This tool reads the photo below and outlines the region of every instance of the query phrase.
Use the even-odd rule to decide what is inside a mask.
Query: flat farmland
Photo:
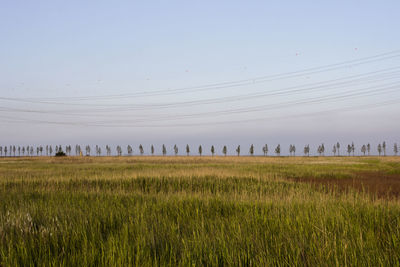
[[[237,265],[256,266],[274,265],[283,266],[344,266],[349,265],[400,266],[400,157],[162,157],[144,157],[40,157],[0,158],[0,266],[16,265],[57,266],[62,265],[85,266],[89,265],[118,266],[134,265],[139,266]]]

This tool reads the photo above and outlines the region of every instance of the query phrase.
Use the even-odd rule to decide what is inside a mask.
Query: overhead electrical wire
[[[40,113],[49,113],[63,115],[79,115],[90,116],[89,112],[115,112],[147,110],[156,110],[161,109],[183,107],[221,103],[226,103],[230,102],[257,99],[274,96],[287,96],[315,91],[321,89],[325,89],[324,91],[331,88],[337,89],[352,85],[357,86],[364,83],[371,83],[380,81],[400,78],[400,66],[392,68],[355,75],[319,82],[287,87],[282,89],[269,90],[261,92],[213,98],[206,99],[166,103],[158,103],[136,106],[127,106],[123,105],[116,108],[69,110],[46,110],[10,108],[2,106],[0,110],[8,111]],[[76,114],[76,112],[83,113],[85,114]],[[398,70],[396,71],[388,71],[389,70]]]
[[[143,119],[129,120],[117,120],[115,119],[111,121],[96,121],[95,124],[102,123],[102,124],[106,123],[110,124],[121,123],[127,124],[149,122],[169,121],[189,118],[204,117],[212,117],[242,113],[245,113],[270,110],[279,109],[301,105],[319,104],[331,101],[345,100],[352,99],[356,97],[363,97],[380,94],[394,92],[398,92],[400,85],[399,81],[383,85],[371,86],[366,88],[354,90],[349,90],[344,95],[342,92],[323,96],[321,97],[315,97],[298,100],[272,104],[241,108],[221,110],[198,113],[176,115],[172,116],[157,116],[157,118],[151,119],[147,118]]]
[[[353,106],[345,108],[340,108],[321,111],[312,112],[300,114],[280,116],[271,117],[255,118],[246,119],[238,120],[233,120],[213,122],[188,123],[161,125],[157,125],[153,124],[149,125],[138,124],[132,125],[105,125],[82,123],[67,122],[63,122],[40,120],[34,119],[34,120],[15,117],[4,116],[0,115],[0,119],[6,119],[2,122],[13,123],[23,123],[44,124],[48,124],[70,126],[102,127],[107,128],[154,128],[177,127],[186,127],[205,126],[220,125],[233,124],[255,122],[282,119],[289,119],[313,116],[318,116],[322,114],[330,114],[333,112],[337,113],[342,112],[347,112],[354,111],[384,107],[395,104],[400,104],[400,99],[394,99],[382,102],[365,104],[366,105]]]
[[[0,102],[4,102],[0,109],[0,121],[4,123],[22,123],[49,124],[70,126],[107,127],[183,127],[207,125],[219,125],[273,119],[273,117],[269,117],[234,120],[230,118],[222,121],[215,121],[203,122],[194,120],[219,117],[245,114],[278,110],[303,106],[342,102],[374,96],[387,96],[393,93],[398,93],[400,88],[400,65],[389,68],[322,81],[300,85],[296,85],[282,88],[266,89],[256,92],[210,98],[169,102],[163,102],[143,103],[119,103],[112,104],[103,102],[124,99],[128,100],[145,97],[166,96],[223,89],[265,83],[271,81],[294,78],[313,74],[320,73],[382,61],[400,57],[400,50],[395,50],[387,53],[326,65],[295,71],[240,80],[173,89],[140,92],[128,94],[93,96],[61,97],[46,98],[8,97],[0,96]],[[208,108],[204,111],[188,113],[187,108],[182,114],[176,113],[175,109],[179,108],[231,103],[239,101],[239,106],[216,110]],[[354,110],[355,108],[364,109],[399,103],[393,94],[392,99],[388,101],[335,109],[340,112]],[[261,100],[268,97],[283,97],[288,100],[266,104],[256,105],[257,101],[244,106],[240,106],[250,100]],[[332,110],[317,110],[319,111],[292,115],[287,115],[286,118],[292,118],[300,116],[310,116],[332,112]],[[10,113],[20,113],[32,115],[24,118],[6,115]],[[72,121],[64,118],[50,119],[49,116],[61,116],[77,117]],[[113,120],[82,120],[88,117],[105,118],[109,117]],[[65,109],[45,109],[53,105],[62,106]],[[290,97],[297,95],[305,96],[300,99],[290,100]],[[164,113],[139,113],[141,111],[159,111]],[[175,123],[176,120],[189,120],[189,122]],[[28,105],[42,105],[39,109]],[[42,115],[40,119],[34,118],[35,114]],[[16,103],[24,104],[24,107],[15,106]],[[166,109],[171,110],[172,114],[165,113]],[[88,103],[88,101],[96,101],[97,103]],[[347,89],[344,91],[336,91],[339,89]],[[315,95],[308,96],[309,92]],[[390,83],[386,83],[390,80],[394,81]],[[363,87],[366,83],[369,87]],[[132,114],[124,114],[128,111]],[[86,107],[80,109],[75,107]],[[47,115],[47,119],[42,117]]]
[[[290,101],[276,104],[271,104],[256,106],[249,108],[242,108],[221,110],[204,112],[199,113],[185,114],[170,116],[157,116],[157,118],[151,119],[147,118],[139,120],[121,120],[115,119],[111,121],[102,121],[108,123],[130,123],[151,122],[155,122],[169,120],[173,120],[190,118],[203,117],[214,117],[224,115],[240,114],[252,112],[280,109],[288,107],[292,107],[300,105],[309,104],[319,104],[334,100],[343,100],[352,99],[356,97],[363,97],[377,95],[390,92],[397,92],[400,88],[400,81],[395,83],[389,84],[393,86],[381,87],[383,86],[375,87],[377,86],[370,87],[368,91],[361,90],[357,90],[349,91],[351,93],[343,94],[332,94],[327,96],[321,97],[317,97],[301,100]]]
[[[37,110],[27,109],[23,109],[4,107],[0,107],[0,111],[13,112],[31,113],[48,114],[53,114],[69,116],[90,117],[109,117],[111,116],[107,116],[96,114],[88,114],[92,116],[88,116],[87,114],[64,113],[61,113],[54,111]],[[377,93],[383,93],[385,92],[385,88],[381,88],[385,85],[377,85],[373,87],[368,87],[367,89],[373,88],[377,88],[378,89]],[[364,94],[365,92],[365,88],[363,89],[352,90],[352,92],[357,92],[357,95]],[[339,92],[334,95],[340,97],[338,98],[343,98],[347,96],[346,94],[343,94],[343,92]],[[274,104],[263,105],[262,107],[266,107],[270,108],[276,105],[276,103]],[[116,114],[118,115],[112,115],[111,117],[115,117],[116,116],[120,118],[123,117],[127,117],[120,114]],[[208,114],[212,114],[212,115],[220,113],[217,111],[210,111],[212,112],[208,112]],[[312,100],[318,99],[322,99],[326,96],[321,96],[323,97],[312,98]],[[297,99],[295,103],[291,102],[288,102],[288,104],[295,104],[298,102]],[[162,119],[164,117],[162,116],[157,116],[158,119]],[[396,85],[399,83],[397,82],[393,83],[391,83]],[[304,99],[308,101],[310,99]],[[129,115],[130,118],[133,115]],[[240,110],[238,111],[242,110],[244,109],[238,109]],[[389,80],[391,79],[387,79],[385,80]],[[347,93],[349,92],[351,91],[347,91]],[[283,103],[279,104],[280,105]],[[246,107],[245,110],[247,109]],[[155,115],[150,115],[153,116]],[[189,115],[184,115],[187,116]]]
[[[353,67],[361,65],[400,57],[400,50],[396,50],[372,56],[326,65],[295,71],[271,75],[262,76],[246,79],[227,82],[216,83],[190,87],[186,87],[175,89],[171,89],[151,91],[146,91],[128,94],[107,95],[99,96],[69,97],[37,98],[0,97],[3,100],[15,101],[29,103],[33,103],[50,104],[54,101],[60,100],[65,101],[75,101],[98,100],[105,99],[107,100],[115,98],[143,97],[148,96],[158,96],[203,91],[228,88],[278,80],[291,78],[334,70],[349,66]],[[58,102],[53,104],[62,104]]]

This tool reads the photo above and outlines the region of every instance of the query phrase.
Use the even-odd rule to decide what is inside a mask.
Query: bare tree
[[[8,150],[6,145],[4,148],[5,157],[6,155],[7,157],[7,150]]]
[[[127,148],[127,152],[129,156],[132,156],[133,152],[132,146],[130,145],[128,145]]]
[[[263,147],[263,150],[264,156],[267,156],[268,152],[268,146],[266,143]]]
[[[397,143],[395,143],[393,149],[395,157],[396,155],[397,157],[398,152],[398,148]]]
[[[167,153],[166,147],[163,143],[162,148],[162,153],[164,157]]]
[[[367,147],[368,156],[370,156],[371,147],[369,143],[368,142]]]
[[[351,149],[354,157],[355,150],[355,146],[353,142],[352,141]]]
[[[254,154],[254,146],[253,144],[250,146],[249,153],[252,157]]]
[[[223,148],[222,152],[224,155],[225,157],[227,154],[227,149],[226,144]]]
[[[117,154],[118,156],[122,156],[122,150],[121,146],[118,145],[116,149],[117,150]]]
[[[275,149],[275,154],[278,156],[280,156],[281,150],[280,144],[279,143]]]
[[[87,145],[85,149],[86,151],[86,156],[90,156],[90,154],[91,150],[90,145]]]
[[[106,150],[107,156],[111,156],[112,152],[111,146],[107,145],[106,146]]]
[[[295,145],[293,145],[291,144],[289,148],[289,152],[291,157],[292,155],[295,156],[295,153],[296,149]]]
[[[385,140],[382,144],[382,148],[384,156],[386,156],[386,144]]]
[[[321,145],[319,145],[317,151],[317,152],[319,155],[320,157],[322,154],[323,150]]]
[[[382,145],[380,144],[379,143],[377,148],[378,150],[379,156],[381,156],[382,150]]]
[[[338,156],[340,156],[340,144],[338,141],[336,145]]]
[[[334,155],[335,157],[336,155],[337,150],[336,145],[334,145],[332,151]]]
[[[186,146],[186,153],[188,157],[190,153],[190,148],[188,144]]]
[[[319,155],[320,156],[324,156],[325,148],[324,144],[322,144],[318,147],[317,151]]]
[[[240,156],[240,146],[239,144],[236,150],[237,155]]]
[[[211,148],[211,152],[212,156],[214,156],[215,150],[214,146],[212,144]]]
[[[361,151],[363,154],[365,156],[367,149],[366,145],[364,145],[361,147]]]
[[[352,146],[349,144],[348,143],[347,150],[348,156],[350,156],[352,151]]]
[[[3,148],[4,147],[0,146],[0,156],[3,156]]]
[[[49,151],[50,157],[52,155],[53,151],[53,149],[51,145],[49,147]],[[27,149],[27,154],[29,154],[29,149]]]
[[[176,144],[174,146],[174,151],[176,157],[178,154],[178,148]]]
[[[307,144],[304,148],[304,154],[305,156],[309,156],[310,154],[309,155],[310,151],[310,146]]]
[[[67,145],[69,146],[66,146],[66,152],[68,155],[69,157],[71,154],[72,149],[71,145]],[[101,151],[100,147],[97,148]],[[100,151],[99,156],[101,153]]]
[[[142,145],[140,143],[139,147],[139,151],[141,156],[143,156],[144,152],[144,149]]]

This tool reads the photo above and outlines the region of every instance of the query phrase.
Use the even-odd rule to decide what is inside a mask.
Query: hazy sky
[[[400,142],[400,100],[400,36],[399,1],[107,1],[29,1],[3,0],[0,4],[0,143],[5,144],[130,144],[161,145],[186,144],[229,145],[231,151],[238,143],[245,147],[254,142],[260,151],[261,144],[268,143],[272,147],[279,143],[286,147],[290,143],[316,145],[323,142],[329,144],[339,141],[345,144],[352,141],[356,143]]]

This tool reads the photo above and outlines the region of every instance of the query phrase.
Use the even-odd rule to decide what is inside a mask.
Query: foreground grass
[[[381,265],[398,266],[400,261],[400,203],[397,199],[380,197],[358,190],[340,190],[334,187],[316,187],[308,183],[299,183],[296,179],[310,178],[319,179],[356,179],[362,173],[397,175],[400,170],[400,160],[396,158],[247,158],[171,157],[95,158],[82,158],[0,159],[0,265],[135,265],[139,266],[158,265],[335,265]]]

